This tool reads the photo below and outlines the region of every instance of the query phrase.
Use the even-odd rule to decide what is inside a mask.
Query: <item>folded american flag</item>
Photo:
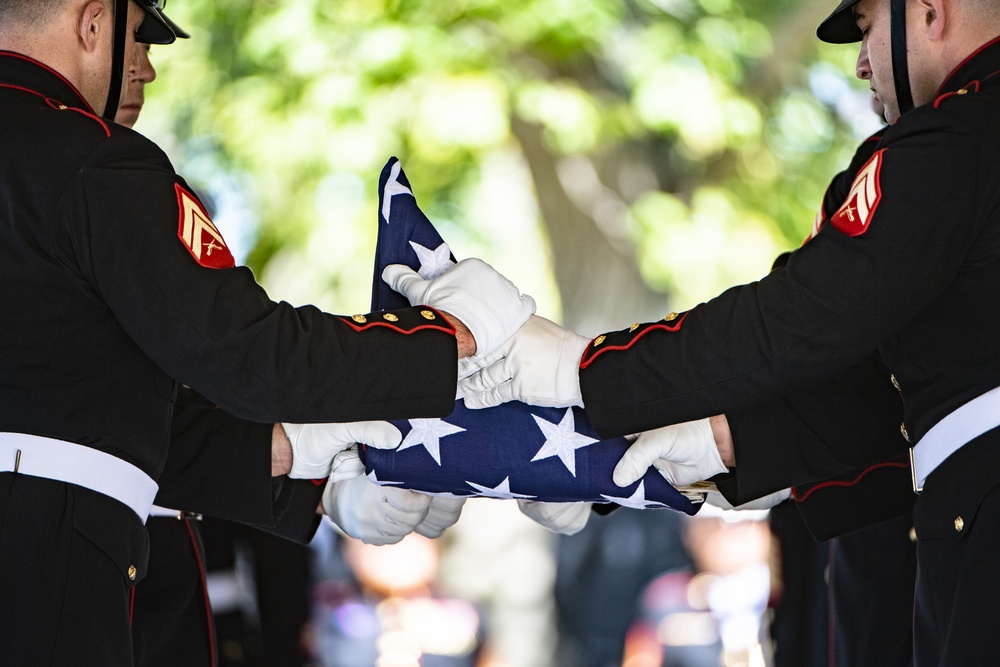
[[[631,487],[618,487],[612,480],[612,471],[629,444],[625,438],[600,440],[581,409],[540,408],[516,402],[481,410],[470,410],[459,399],[452,414],[443,419],[417,419],[393,422],[405,437],[397,450],[361,449],[366,472],[371,481],[433,493],[500,498],[520,498],[554,502],[590,501],[639,508],[670,508],[693,516],[699,508],[652,469]],[[381,280],[382,271],[388,264],[406,264],[426,279],[434,278],[455,263],[453,254],[418,206],[397,158],[391,158],[382,170],[379,183],[380,211],[373,283],[372,312],[409,306],[406,300]]]

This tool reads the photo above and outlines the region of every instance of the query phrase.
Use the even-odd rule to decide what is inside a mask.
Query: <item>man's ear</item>
[[[101,0],[88,0],[78,8],[76,27],[77,36],[85,50],[89,53],[94,52],[99,46],[101,36],[106,32],[113,32],[114,22],[113,11]]]
[[[951,15],[951,3],[947,0],[917,0],[913,9],[920,18],[920,24],[923,28],[928,39],[932,41],[940,41],[944,34],[947,20]]]

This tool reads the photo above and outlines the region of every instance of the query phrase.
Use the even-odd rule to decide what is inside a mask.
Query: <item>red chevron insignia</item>
[[[874,154],[859,172],[845,201],[833,216],[830,221],[832,225],[846,235],[854,237],[864,234],[868,229],[869,225],[882,196],[880,184],[880,171],[883,161],[883,154],[886,149],[881,149]]]
[[[235,260],[219,231],[197,198],[179,184],[175,183],[179,211],[178,236],[182,243],[198,264],[206,268],[221,269],[235,267]]]

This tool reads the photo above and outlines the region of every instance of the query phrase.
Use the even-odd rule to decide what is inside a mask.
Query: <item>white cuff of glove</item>
[[[705,419],[673,425],[639,434],[636,440],[625,453],[614,469],[613,481],[620,486],[628,486],[642,477],[650,466],[654,467],[675,487],[689,485],[727,471],[721,459],[712,431],[709,419]]]
[[[389,422],[351,422],[346,423],[312,424],[281,424],[291,444],[293,456],[289,478],[321,479],[329,476],[335,455],[359,442],[380,449],[391,449],[398,446],[402,438],[400,431]]]
[[[412,305],[429,305],[456,317],[468,328],[476,343],[477,357],[484,357],[498,349],[527,319],[535,310],[535,303],[531,296],[522,295],[514,284],[482,260],[473,258],[461,261],[443,274],[431,280],[422,279],[417,272],[404,265],[390,265],[383,270],[382,278],[391,288],[406,297]]]
[[[776,492],[755,500],[734,507],[728,502],[722,494],[714,491],[706,493],[706,503],[725,510],[734,510],[738,511],[753,510],[764,510],[769,509],[788,499],[792,493],[790,488]]]
[[[549,530],[562,535],[572,535],[577,533],[585,527],[591,514],[592,502],[571,502],[561,503],[543,502],[518,499],[517,503],[522,513]]]
[[[466,406],[472,409],[492,407],[511,401],[519,401],[542,407],[566,407],[583,405],[579,374],[580,361],[586,348],[591,343],[589,339],[539,316],[532,315],[502,348],[504,355],[496,362],[459,380],[459,393],[465,397]]]

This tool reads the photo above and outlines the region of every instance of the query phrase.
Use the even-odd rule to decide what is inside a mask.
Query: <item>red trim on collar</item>
[[[824,488],[835,487],[850,487],[855,485],[862,479],[870,473],[878,469],[885,468],[905,468],[909,467],[909,463],[893,462],[886,462],[868,467],[857,476],[853,481],[839,480],[827,481],[814,486],[800,496],[799,494],[798,487],[792,488],[792,495],[795,500],[800,502],[804,501],[815,492]]]
[[[92,114],[96,113],[76,87],[60,73],[44,63],[25,55],[10,51],[0,51],[0,57],[10,57],[20,59],[29,62],[46,70],[58,78],[64,83],[77,95],[79,99],[85,106],[86,110]]]
[[[0,83],[0,87],[4,88],[8,88],[35,95],[42,98],[47,101],[50,99],[41,93],[32,89],[12,84],[8,84]]]
[[[936,98],[933,105],[936,110],[944,100],[954,96],[960,96],[959,91],[950,91],[952,92],[945,93]],[[978,80],[974,80],[959,90],[963,90],[967,92],[961,94],[963,95],[969,93],[971,88],[973,92],[979,92],[980,88],[980,83]]]
[[[613,351],[627,350],[648,333],[655,330],[665,330],[669,332],[674,332],[678,331],[689,313],[685,313],[673,324],[657,323],[645,329],[639,333],[626,345],[609,346],[603,347],[595,352],[588,358],[588,353],[594,350],[593,343],[589,344],[585,351],[580,363],[580,370],[586,369],[593,361],[606,352]]]
[[[981,46],[968,56],[957,66],[949,74],[945,79],[939,88],[935,96],[937,98],[944,94],[943,92],[960,69],[962,68],[970,61],[986,49],[1000,41],[1000,35]]]
[[[111,136],[110,129],[103,119],[85,110],[65,105],[58,101],[46,96],[40,92],[29,88],[12,84],[4,84],[0,83],[0,88],[8,88],[35,95],[42,98],[49,107],[58,110],[70,110],[81,114],[98,122],[102,127],[107,137]]]

